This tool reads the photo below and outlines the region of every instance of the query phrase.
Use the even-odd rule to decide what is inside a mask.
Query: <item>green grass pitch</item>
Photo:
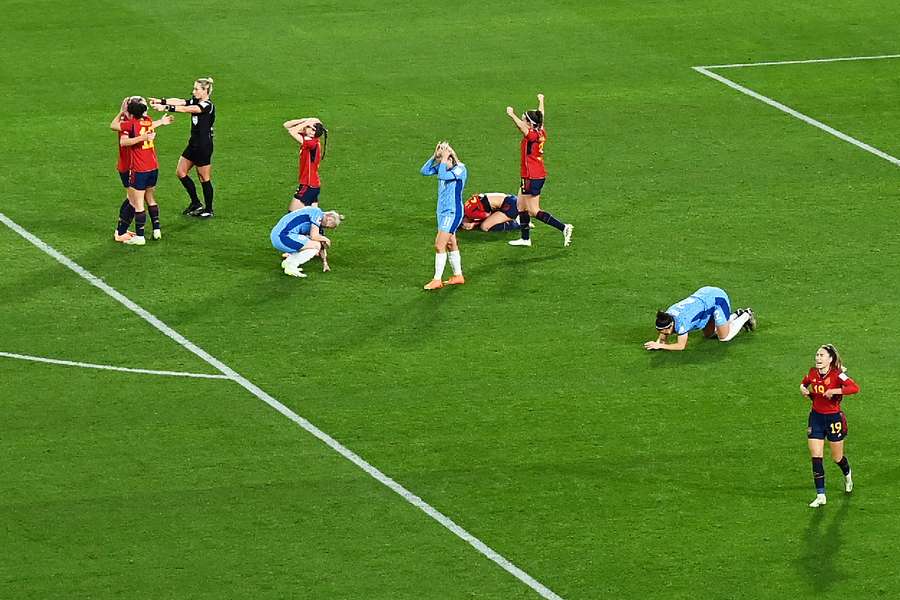
[[[892,598],[899,594],[900,507],[896,397],[900,280],[897,276],[897,167],[691,70],[699,65],[900,53],[900,7],[894,2],[655,1],[386,4],[360,1],[139,5],[9,1],[0,6],[0,210],[398,481],[563,598]],[[0,359],[0,598],[536,598],[537,593],[231,381],[173,378]],[[0,351],[128,367],[210,373],[210,367],[8,229],[0,225]],[[467,192],[517,190],[519,137],[503,111],[533,107],[536,92],[546,93],[548,182],[541,204],[576,228],[571,248],[563,248],[560,234],[538,223],[532,249],[510,248],[504,235],[460,234],[467,285],[424,294],[433,263],[435,182],[417,173],[438,139],[449,138],[470,170]],[[173,172],[189,130],[185,115],[157,134],[164,240],[136,249],[110,240],[122,192],[115,173],[115,136],[106,128],[124,95],[187,95],[194,78],[215,77],[217,217],[203,222],[179,215],[187,200]],[[895,156],[900,155],[900,59],[729,69],[726,76]],[[267,235],[285,208],[296,178],[296,146],[280,126],[284,119],[319,115],[330,130],[321,202],[348,217],[333,237],[332,272],[299,281],[282,275]],[[816,511],[804,433],[808,406],[796,390],[818,344],[836,343],[863,392],[845,401],[850,431],[846,447],[858,486],[850,498],[838,491],[838,469],[826,459],[829,503]],[[706,284],[723,286],[736,304],[757,310],[761,328],[725,344],[693,338],[683,353],[646,353],[654,312]]]

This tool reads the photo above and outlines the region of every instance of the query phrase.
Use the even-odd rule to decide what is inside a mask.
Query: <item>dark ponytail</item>
[[[318,138],[321,137],[323,138],[322,145],[322,156],[321,160],[324,160],[326,152],[327,145],[328,131],[322,123],[319,122],[314,125],[315,130],[314,137]]]

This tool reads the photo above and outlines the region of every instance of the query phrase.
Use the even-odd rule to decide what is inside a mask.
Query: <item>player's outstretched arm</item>
[[[187,105],[187,101],[183,99],[177,98],[167,97],[159,98],[152,97],[148,99],[151,104],[164,105],[184,106]]]
[[[521,119],[517,116],[512,106],[507,106],[506,111],[507,115],[511,118],[517,127],[523,135],[527,135],[529,131],[528,125]]]
[[[544,96],[541,92],[537,94],[538,104],[538,110],[542,113],[542,117],[546,117],[544,105]]]
[[[174,120],[174,117],[170,114],[165,114],[159,119],[153,121],[154,128],[171,124]]]

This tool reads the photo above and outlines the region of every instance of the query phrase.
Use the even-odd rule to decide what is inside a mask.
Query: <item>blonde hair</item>
[[[212,77],[203,77],[196,80],[195,79],[195,83],[200,85],[202,89],[210,95],[212,94],[214,81]]]
[[[328,211],[324,213],[324,217],[331,217],[335,227],[339,226],[344,218],[341,214],[336,211]]]

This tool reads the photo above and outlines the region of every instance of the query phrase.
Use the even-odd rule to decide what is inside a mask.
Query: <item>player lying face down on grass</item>
[[[832,344],[825,344],[817,349],[814,358],[814,365],[803,378],[800,385],[801,394],[812,401],[807,430],[808,446],[811,458],[816,497],[808,506],[815,508],[826,504],[825,485],[825,472],[823,463],[824,449],[824,440],[828,439],[832,458],[841,470],[844,477],[844,488],[846,493],[852,492],[853,484],[849,462],[844,454],[844,439],[847,434],[847,420],[841,408],[841,402],[844,396],[857,393],[860,387],[848,375],[837,350]]]
[[[299,143],[298,187],[289,205],[289,210],[295,210],[304,206],[318,206],[318,202],[321,186],[319,174],[319,164],[324,159],[327,143],[328,131],[319,119],[314,117],[288,120],[283,125],[293,139]]]
[[[716,336],[720,341],[726,342],[731,340],[743,329],[750,331],[756,329],[757,321],[751,308],[739,309],[734,313],[731,312],[731,304],[726,292],[720,288],[707,286],[699,289],[688,297],[672,305],[665,311],[658,311],[656,319],[657,339],[643,343],[646,350],[682,350],[686,347],[689,331],[702,330],[706,338]],[[668,338],[673,335],[677,336],[676,343],[667,343]]]
[[[464,204],[464,214],[461,227],[466,230],[471,230],[477,227],[483,231],[509,231],[518,230],[520,226],[516,219],[518,215],[518,198],[514,195],[499,193],[482,193],[471,196]]]
[[[466,166],[459,160],[455,151],[446,140],[438,143],[432,156],[427,159],[419,172],[424,176],[438,176],[437,217],[437,233],[434,244],[435,252],[435,268],[434,277],[424,286],[425,290],[439,289],[446,284],[459,285],[465,282],[462,271],[461,260],[456,235],[463,218],[463,207],[462,196],[467,176]],[[446,282],[441,280],[448,256],[454,275]]]
[[[341,224],[343,217],[335,211],[324,212],[316,206],[310,206],[291,211],[282,217],[270,233],[270,239],[274,248],[282,252],[283,259],[281,266],[285,274],[295,277],[306,277],[301,266],[318,254],[323,260],[323,272],[331,271],[327,261],[327,250],[331,245],[331,240],[321,233],[324,228],[333,229]]]

